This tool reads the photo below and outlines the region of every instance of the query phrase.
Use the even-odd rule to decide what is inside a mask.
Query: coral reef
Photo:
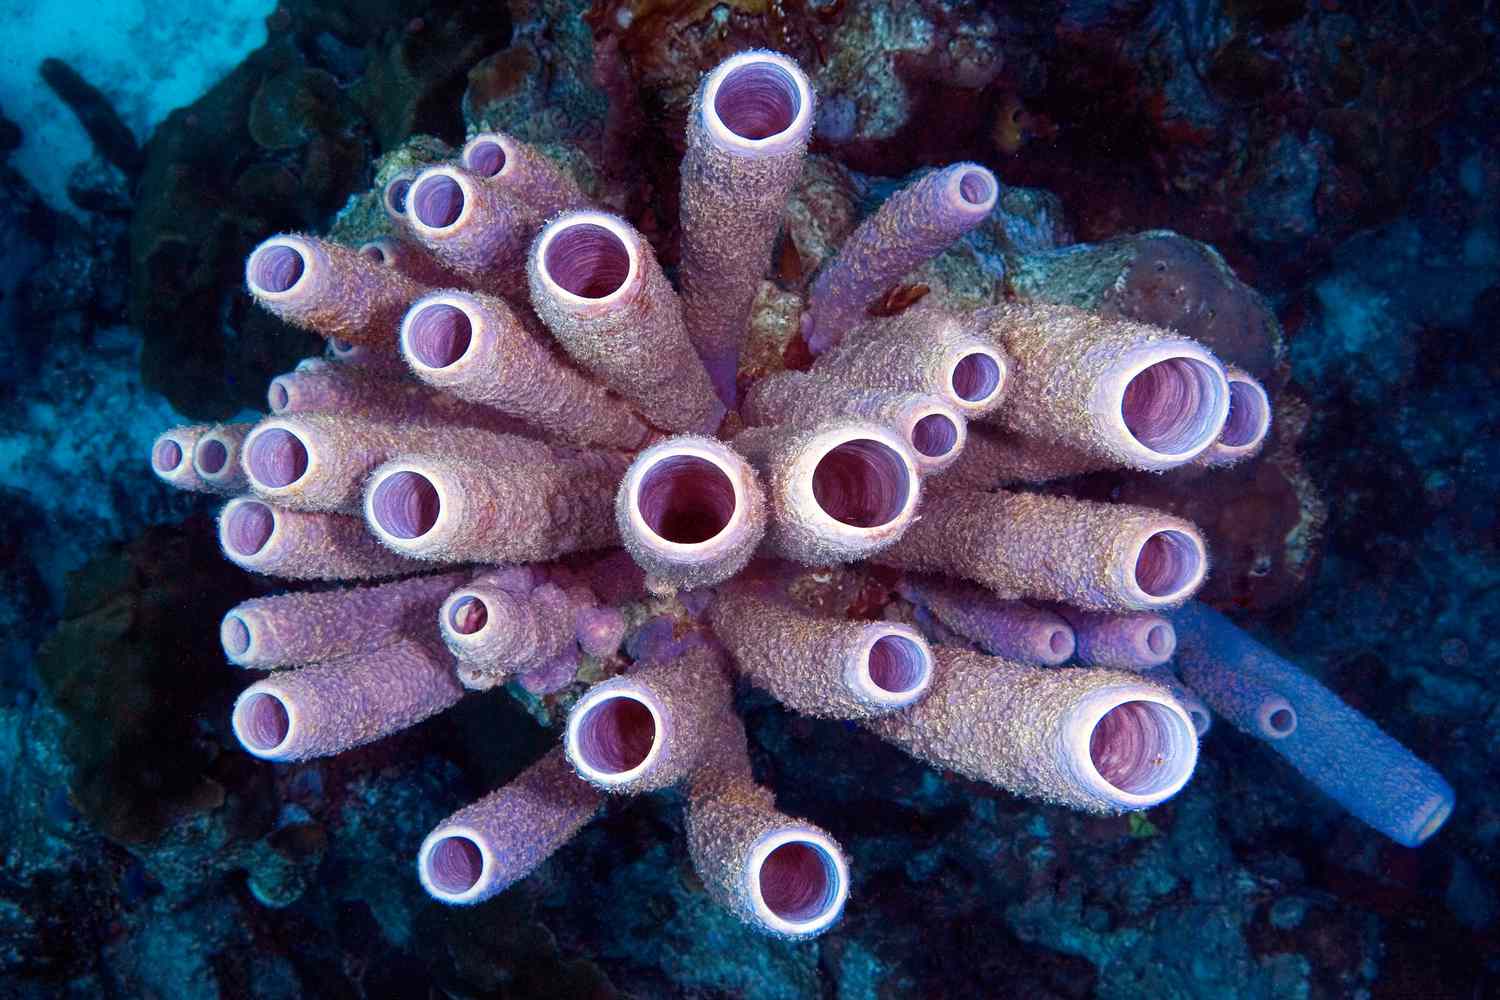
[[[1493,9],[1447,4],[1108,4],[998,8],[936,0],[662,5],[654,0],[285,0],[263,33],[245,29],[260,0],[181,15],[180,4],[37,5],[16,15],[0,120],[0,994],[42,996],[1474,996],[1494,992],[1499,966],[1494,355],[1499,310]],[[703,71],[745,49],[788,52],[811,76],[818,101],[807,155],[767,252],[735,385],[741,420],[768,429],[841,415],[884,426],[907,443],[920,482],[916,514],[936,495],[940,467],[970,490],[1008,490],[1151,508],[1193,523],[1213,560],[1199,597],[1436,767],[1458,789],[1451,820],[1422,848],[1401,846],[1349,814],[1300,775],[1275,732],[1210,720],[1211,709],[1167,667],[1140,675],[1169,692],[1201,737],[1195,777],[1172,799],[1117,818],[1050,805],[918,761],[860,724],[824,712],[851,712],[845,678],[921,678],[919,658],[852,660],[853,672],[767,675],[720,610],[752,598],[791,647],[841,624],[870,637],[916,628],[934,651],[975,650],[1116,669],[1151,656],[1154,613],[1008,600],[965,582],[881,567],[871,560],[791,570],[751,557],[764,537],[753,516],[712,535],[723,518],[758,509],[731,418],[716,435],[652,444],[634,408],[566,360],[580,398],[528,377],[554,342],[513,309],[529,335],[515,379],[477,371],[459,324],[440,308],[412,341],[434,363],[330,343],[331,358],[274,379],[271,412],[456,427],[634,452],[640,501],[617,494],[610,514],[631,552],[468,577],[439,611],[385,609],[384,583],[293,582],[239,571],[216,556],[209,512],[225,502],[160,483],[142,458],[163,426],[221,420],[222,472],[267,383],[316,342],[252,305],[240,278],[248,250],[276,229],[322,234],[378,258],[461,306],[452,275],[410,244],[376,197],[432,163],[494,169],[480,154],[500,128],[625,221],[683,288],[679,174]],[[960,315],[1004,301],[1069,303],[1110,319],[1172,327],[1263,386],[1274,419],[1255,457],[1205,468],[1205,456],[1164,473],[1113,468],[969,418],[923,391],[840,388],[800,337],[807,286],[881,203],[932,167],[967,159],[1000,181],[996,208],[961,240],[880,292],[871,317],[901,320],[925,304]],[[749,749],[690,783],[644,795],[602,795],[583,827],[511,889],[478,906],[440,907],[410,874],[444,815],[494,789],[524,790],[527,765],[556,750],[567,706],[623,666],[697,654],[693,635],[737,641],[738,686],[717,747]],[[267,634],[317,637],[286,664],[345,656],[369,617],[372,637],[438,632],[470,694],[422,724],[337,755],[269,766],[242,751],[230,727],[232,697],[258,675],[216,665],[242,635],[225,616],[239,602],[318,599],[305,613],[340,627]],[[721,880],[699,878],[716,801],[742,811],[776,789],[775,807],[840,845],[850,897],[816,941],[781,941],[742,919],[758,911]],[[137,186],[91,144],[37,72],[58,56],[97,88],[146,151]],[[608,399],[599,440],[511,414]],[[223,87],[196,97],[235,47],[267,41]],[[707,506],[688,510],[672,499],[701,486]],[[339,379],[345,361],[384,376]]]
[[[753,312],[785,203],[798,183],[814,89],[790,58],[758,49],[731,57],[703,79],[689,119],[682,220],[684,300],[679,298],[643,233],[597,206],[538,149],[501,130],[477,135],[456,160],[393,176],[380,196],[391,231],[372,254],[311,236],[271,236],[247,257],[246,284],[260,306],[329,341],[329,360],[310,359],[269,391],[274,414],[253,427],[168,430],[152,450],[153,468],[176,487],[209,492],[250,485],[219,514],[224,553],[247,569],[294,580],[386,579],[440,564],[448,576],[254,601],[231,610],[220,629],[226,654],[241,666],[280,668],[239,695],[232,728],[246,750],[273,761],[299,761],[347,751],[404,729],[512,676],[564,726],[563,749],[434,829],[417,856],[422,886],[446,903],[482,902],[531,873],[590,820],[606,797],[684,786],[690,856],[710,895],[756,929],[792,939],[821,935],[843,915],[851,874],[846,850],[823,829],[785,814],[752,775],[732,701],[735,674],[794,710],[862,724],[920,759],[1017,793],[1103,815],[1158,806],[1185,787],[1197,761],[1204,702],[1273,744],[1354,813],[1407,845],[1427,840],[1452,812],[1453,792],[1436,773],[1321,686],[1247,646],[1209,610],[1176,613],[1191,628],[1180,679],[1162,670],[1178,641],[1166,613],[1192,599],[1208,573],[1206,539],[1193,523],[1142,507],[997,487],[1100,470],[1230,466],[1257,454],[1275,406],[1260,380],[1216,358],[1203,339],[1269,377],[1280,346],[1275,318],[1215,253],[1171,234],[1013,255],[1005,268],[1015,300],[968,309],[952,283],[927,302],[888,294],[891,286],[987,219],[1000,199],[995,176],[969,162],[926,174],[893,193],[793,295],[806,295],[798,335],[817,359],[807,376],[828,403],[775,407],[749,378],[753,428],[737,429],[743,345],[758,334]],[[908,611],[984,644],[989,656],[929,643],[911,626],[857,622],[848,603],[813,597],[817,566],[862,563],[969,579],[988,593],[940,582],[900,587]],[[414,396],[397,355],[419,373],[464,361],[494,374],[469,380],[467,409],[443,404],[443,389]],[[951,409],[939,448],[895,405],[860,405],[875,390],[934,398]],[[644,572],[621,602],[604,600],[591,584],[622,569],[598,551],[622,544]],[[1361,789],[1339,756],[1375,754],[1389,790]],[[873,569],[862,614],[902,612]],[[959,428],[989,422],[990,442],[970,455]],[[404,423],[383,423],[384,397],[406,398]],[[917,459],[958,451],[965,475]],[[214,479],[232,453],[244,469],[240,484]],[[480,415],[491,405],[516,423],[502,433]],[[738,210],[715,204],[717,185],[744,195]],[[533,370],[534,396],[516,381],[516,364]],[[329,391],[304,390],[298,375],[330,381]],[[456,287],[429,293],[412,273]],[[736,143],[762,158],[734,161]],[[1299,706],[1319,719],[1298,728]]]

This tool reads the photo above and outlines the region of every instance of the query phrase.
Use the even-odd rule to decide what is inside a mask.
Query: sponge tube
[[[1178,663],[1190,685],[1235,726],[1258,736],[1245,712],[1241,692],[1247,683],[1283,696],[1296,713],[1295,730],[1268,745],[1356,817],[1405,846],[1418,847],[1436,833],[1450,817],[1454,804],[1454,790],[1436,771],[1300,669],[1266,648],[1220,613],[1199,602],[1192,602],[1171,615],[1178,633]]]

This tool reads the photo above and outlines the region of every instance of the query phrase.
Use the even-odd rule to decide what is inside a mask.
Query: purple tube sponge
[[[458,676],[467,688],[483,690],[502,682],[512,675],[533,670],[571,649],[576,641],[576,618],[583,608],[580,598],[549,582],[533,588],[509,588],[488,573],[451,592],[443,601],[437,615],[441,637],[458,662]]]
[[[429,167],[414,178],[406,200],[406,214],[410,234],[441,264],[475,288],[499,295],[517,296],[524,288],[524,264],[526,249],[535,232],[536,217],[499,188],[453,164]]]
[[[692,776],[688,791],[687,834],[691,862],[711,897],[759,931],[778,937],[796,940],[817,937],[839,921],[849,894],[850,871],[844,850],[826,830],[776,810],[772,792],[754,782],[745,745],[745,732],[737,716],[725,711],[713,720],[712,754]]]
[[[564,554],[618,544],[613,511],[614,491],[625,464],[621,457],[605,453],[560,455],[549,461],[474,460],[469,454],[408,454],[379,466],[367,479],[363,509],[370,532],[393,552],[419,559],[447,562],[516,562],[552,559]]]
[[[757,476],[745,459],[721,442],[697,436],[678,436],[656,444],[636,457],[622,480],[615,504],[619,533],[627,551],[647,573],[655,588],[697,588],[717,584],[743,569],[762,540],[766,529],[766,503]]]
[[[1190,522],[1147,508],[1036,494],[953,491],[928,497],[921,515],[895,544],[874,555],[875,560],[898,568],[957,576],[977,582],[1001,596],[1057,601],[1092,610],[1154,610],[1179,605],[1199,589],[1207,572],[1206,548],[1201,534]]]
[[[932,393],[862,388],[830,376],[808,372],[786,371],[759,379],[747,394],[740,415],[750,426],[787,423],[810,427],[841,416],[863,417],[893,430],[905,437],[920,472],[925,476],[947,468],[959,458],[967,443],[967,423],[962,413],[945,399]]]
[[[528,220],[535,229],[546,219],[563,212],[586,207],[589,201],[575,181],[537,149],[506,133],[486,132],[473,136],[462,149],[458,160],[466,170],[499,189],[530,216]]]
[[[1002,351],[987,337],[974,332],[970,319],[944,309],[922,304],[892,318],[868,322],[841,347],[820,357],[812,371],[816,375],[863,387],[937,394],[969,419],[985,417],[1004,403],[1010,365]]]
[[[985,652],[1027,664],[1055,666],[1066,662],[1075,652],[1075,636],[1071,626],[1055,613],[1017,600],[1002,598],[977,586],[936,577],[907,575],[900,588],[902,596],[916,605],[924,607],[946,627],[978,644]]]
[[[696,768],[709,750],[716,729],[715,720],[728,711],[733,692],[720,650],[705,643],[685,649],[674,659],[607,680],[589,689],[569,712],[563,743],[567,759],[583,779],[611,793],[635,793],[674,785]]]
[[[732,447],[758,469],[771,513],[766,543],[771,551],[790,559],[811,564],[856,561],[893,543],[915,522],[920,486],[914,459],[903,438],[885,427],[866,420],[841,418],[809,429],[786,426],[751,428],[734,437]]]
[[[1164,689],[1131,673],[1097,670],[1032,668],[993,657],[938,647],[932,688],[925,699],[899,712],[867,721],[866,727],[925,761],[1021,794],[1093,812],[1108,813],[1149,808],[1171,797],[1187,783],[1196,763],[1198,747],[1195,729],[1185,709]]]
[[[349,248],[315,237],[287,234],[264,240],[247,258],[245,269],[246,284],[257,303],[289,323],[326,337],[386,350],[393,346],[400,319],[409,304],[426,289],[388,266]]]
[[[221,511],[218,522],[220,543],[225,556],[244,569],[278,577],[307,580],[378,579],[407,575],[425,570],[427,565],[386,549],[370,535],[359,519],[341,514],[287,510],[247,496],[231,500]]]
[[[578,211],[556,217],[542,230],[531,250],[528,266],[531,302],[541,320],[576,362],[633,403],[653,425],[672,431],[712,433],[726,413],[688,337],[679,300],[644,237],[621,218],[599,211]]]
[[[576,776],[563,757],[561,749],[554,749],[508,784],[443,820],[424,840],[417,857],[418,877],[429,894],[440,902],[467,905],[487,900],[532,872],[594,817],[603,801],[604,794]]]
[[[270,669],[330,660],[355,652],[377,648],[410,634],[420,634],[446,595],[463,580],[459,574],[444,574],[435,576],[419,577],[374,586],[315,592],[303,592],[253,599],[237,605],[224,616],[220,628],[221,644],[231,664],[248,668]]]
[[[296,761],[338,753],[379,739],[406,728],[457,703],[465,693],[454,675],[452,659],[435,641],[404,638],[388,645],[297,670],[279,672],[246,688],[235,704],[232,719],[234,732],[247,751],[261,758],[277,761]]]
[[[919,701],[928,692],[933,668],[932,651],[914,628],[899,623],[854,621],[814,616],[743,585],[722,587],[710,611],[710,621],[743,675],[793,710],[813,716],[846,719],[867,718],[894,711]]]
[[[755,50],[729,57],[702,78],[687,121],[687,149],[681,165],[682,301],[688,334],[726,408],[734,408],[737,399],[736,376],[752,303],[767,269],[789,193],[799,177],[814,119],[814,97],[810,81],[793,60],[775,52]]]
[[[1140,670],[1165,664],[1171,657],[1176,647],[1175,631],[1170,621],[1158,614],[1087,611],[1059,604],[1055,611],[1072,626],[1076,639],[1077,660],[1085,666]]]
[[[855,231],[813,282],[802,330],[813,353],[818,355],[838,344],[847,333],[865,319],[866,309],[909,271],[936,256],[988,217],[996,202],[1000,187],[993,173],[976,163],[959,163],[931,173],[892,195]]]
[[[400,352],[420,380],[468,401],[493,407],[511,416],[526,421],[555,437],[590,445],[631,449],[642,446],[652,431],[625,403],[566,363],[523,322],[522,316],[500,299],[466,292],[444,291],[428,294],[414,303],[401,324]]]
[[[1261,735],[1260,712],[1247,710],[1263,703],[1264,693],[1279,695],[1295,711],[1294,730],[1267,743],[1317,786],[1356,817],[1404,846],[1417,847],[1436,833],[1450,817],[1454,804],[1454,790],[1438,773],[1368,719],[1287,660],[1270,651],[1214,609],[1194,601],[1171,615],[1178,634],[1178,664],[1184,680],[1233,725],[1253,735]],[[1274,708],[1268,721],[1275,728]]]

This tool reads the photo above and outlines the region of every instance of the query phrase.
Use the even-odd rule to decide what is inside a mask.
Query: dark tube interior
[[[263,245],[252,254],[249,270],[250,280],[256,290],[268,293],[282,293],[288,291],[296,285],[305,271],[305,262],[301,253],[293,246],[282,244]]]
[[[251,643],[251,632],[245,621],[239,615],[230,615],[225,618],[221,630],[221,642],[226,652],[233,656],[240,656],[247,652]]]
[[[152,454],[152,461],[155,468],[160,472],[172,472],[180,466],[183,460],[183,450],[177,442],[169,438],[162,438],[156,442]]]
[[[888,524],[899,516],[906,504],[912,488],[905,465],[897,452],[883,443],[868,439],[855,439],[837,446],[824,455],[814,470],[812,487],[815,499],[824,512],[836,520],[857,528],[873,528]]]
[[[548,245],[543,262],[547,273],[556,284],[573,294],[585,298],[604,298],[616,292],[626,281],[630,267],[630,253],[624,242],[610,229],[589,222],[565,227],[557,232]]]
[[[964,172],[959,182],[959,194],[965,202],[974,205],[982,205],[994,196],[996,187],[993,175],[986,170],[970,169]]]
[[[1229,386],[1230,405],[1228,416],[1219,440],[1225,445],[1232,447],[1243,447],[1252,443],[1261,432],[1268,419],[1267,407],[1261,394],[1252,386],[1244,382],[1230,381]]]
[[[275,527],[274,515],[269,505],[256,501],[245,501],[234,505],[228,512],[225,538],[231,550],[242,557],[254,556],[270,541]]]
[[[823,916],[838,900],[839,878],[836,864],[821,846],[805,841],[790,841],[773,849],[763,861],[759,874],[760,895],[767,907],[780,919],[793,923],[805,923]]]
[[[911,433],[911,442],[914,449],[926,457],[937,458],[947,455],[957,444],[959,434],[957,425],[948,417],[942,414],[932,414],[918,419]]]
[[[971,403],[984,401],[990,397],[1000,388],[1001,370],[995,359],[986,354],[976,352],[964,356],[954,367],[951,379],[954,393],[960,398]]]
[[[385,200],[390,211],[397,215],[405,214],[407,207],[407,200],[413,180],[405,176],[396,178],[389,182],[385,190]]]
[[[472,322],[465,311],[449,303],[434,303],[420,307],[408,323],[406,340],[408,351],[421,363],[429,368],[440,369],[456,363],[468,351],[472,337]]]
[[[426,534],[436,525],[441,509],[440,497],[435,487],[425,476],[413,471],[399,471],[384,478],[375,488],[371,504],[373,517],[382,530],[397,538],[414,539]]]
[[[300,438],[288,429],[272,427],[252,435],[246,448],[246,467],[251,477],[259,485],[270,488],[282,488],[298,481],[307,471],[309,460],[308,451]]]
[[[578,726],[577,747],[582,760],[590,768],[604,774],[621,774],[637,768],[648,756],[657,738],[655,721],[650,711],[645,705],[631,697],[612,697],[601,700],[587,709]]]
[[[736,510],[734,483],[716,464],[696,456],[678,455],[662,459],[644,473],[638,495],[638,509],[643,520],[659,536],[671,542],[682,544],[698,544],[712,539],[727,527]]]
[[[874,643],[869,652],[868,671],[871,681],[881,689],[894,694],[902,694],[917,689],[926,681],[930,669],[928,659],[920,645],[905,636],[889,635],[881,638]]]
[[[245,700],[239,707],[240,722],[239,731],[242,737],[251,748],[262,753],[272,752],[284,742],[289,732],[290,722],[286,708],[279,698],[269,693],[256,693]]]
[[[390,263],[387,253],[380,243],[372,241],[359,248],[359,254],[378,263],[385,264]]]
[[[1216,374],[1210,366],[1196,359],[1180,357],[1165,360],[1152,365],[1137,374],[1127,386],[1123,396],[1122,413],[1127,429],[1145,447],[1164,454],[1177,454],[1190,451],[1205,444],[1222,428],[1212,426],[1211,418],[1216,404]]]
[[[446,174],[431,174],[419,179],[410,194],[411,209],[417,219],[426,226],[433,229],[441,229],[452,225],[459,219],[465,204],[464,192],[458,182]]]
[[[1191,537],[1180,531],[1168,530],[1155,533],[1143,545],[1137,560],[1135,575],[1137,584],[1143,592],[1153,597],[1168,597],[1178,594],[1197,577],[1203,557],[1202,551]]]
[[[486,177],[494,177],[504,169],[506,162],[506,155],[502,145],[492,140],[474,142],[466,152],[464,165],[473,173]]]
[[[451,628],[458,634],[471,635],[480,631],[486,625],[488,617],[488,609],[482,600],[474,596],[466,596],[454,603],[450,610],[449,619]]]
[[[1173,627],[1166,624],[1159,624],[1151,627],[1148,631],[1146,641],[1148,649],[1153,653],[1159,656],[1167,655],[1171,650],[1174,643]]]
[[[1297,720],[1294,712],[1289,709],[1281,708],[1272,712],[1269,719],[1269,723],[1272,730],[1279,734],[1289,733],[1295,729]]]
[[[715,96],[714,109],[718,118],[730,131],[743,138],[753,140],[764,139],[785,131],[793,124],[801,110],[801,99],[796,81],[786,69],[776,63],[755,61],[742,64],[726,74]]]
[[[1100,775],[1113,786],[1129,794],[1148,795],[1170,785],[1178,775],[1179,749],[1189,744],[1189,738],[1177,716],[1161,704],[1143,701],[1130,701],[1117,706],[1104,715],[1094,728],[1090,742],[1091,759]]]
[[[483,856],[477,843],[465,836],[454,835],[442,838],[433,847],[426,858],[426,873],[429,884],[442,892],[455,895],[461,894],[471,889],[479,882],[483,869]]]
[[[1051,631],[1048,643],[1050,649],[1055,656],[1070,656],[1076,647],[1076,640],[1069,631],[1061,628],[1056,628]]]
[[[228,450],[222,442],[216,439],[201,440],[197,448],[197,465],[204,472],[211,475],[216,474],[223,469],[228,459]]]

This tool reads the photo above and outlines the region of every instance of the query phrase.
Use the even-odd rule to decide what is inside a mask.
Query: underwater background
[[[0,998],[73,997],[1457,997],[1500,996],[1500,347],[1500,94],[1493,4],[1389,0],[1111,0],[1004,5],[943,0],[511,0],[505,3],[327,0],[76,4],[7,2],[0,109]],[[973,159],[1044,207],[1030,218],[1067,245],[1166,228],[1213,246],[1273,307],[1281,329],[1239,349],[1262,360],[1278,413],[1267,451],[1175,509],[1210,532],[1214,565],[1205,595],[1440,771],[1457,793],[1452,819],[1423,847],[1403,848],[1342,811],[1260,741],[1216,723],[1185,791],[1149,812],[1105,818],[1048,806],[926,766],[851,724],[796,716],[759,692],[739,696],[757,774],[786,810],[837,835],[855,873],[843,921],[810,943],[765,938],[710,902],[688,861],[679,791],[619,799],[529,878],[477,908],[440,907],[414,877],[415,850],[439,819],[517,774],[558,738],[537,705],[495,690],[373,745],[300,765],[269,765],[244,753],[228,726],[245,675],[225,665],[217,625],[227,608],[271,589],[221,558],[212,521],[222,499],[172,490],[150,472],[150,443],[172,424],[256,418],[268,380],[320,346],[252,304],[242,282],[245,254],[271,232],[326,232],[375,184],[375,160],[421,134],[457,146],[476,122],[503,123],[524,137],[628,151],[635,183],[621,212],[661,247],[674,239],[683,120],[701,72],[750,46],[789,52],[817,77],[820,107],[811,153],[850,172],[871,204],[918,168]],[[1085,478],[1087,495],[1168,506],[1160,476]],[[982,226],[956,252],[1003,284],[1005,255]],[[801,277],[796,251],[780,250],[778,276]]]

